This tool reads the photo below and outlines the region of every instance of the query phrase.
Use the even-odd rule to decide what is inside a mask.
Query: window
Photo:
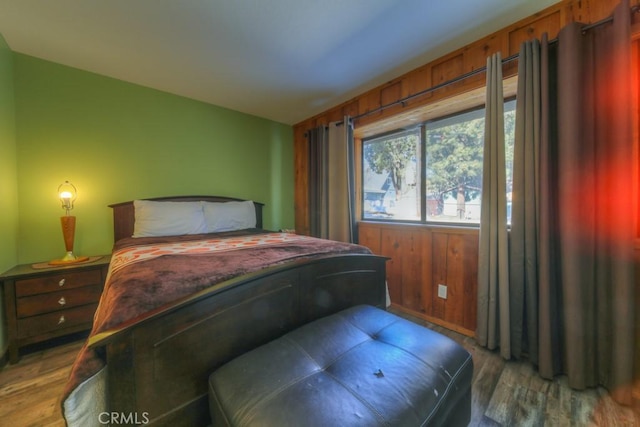
[[[417,127],[371,138],[363,141],[363,218],[379,220],[476,224],[480,221],[484,135],[484,107],[425,122]],[[507,213],[510,218],[510,198],[513,156],[513,144],[515,121],[515,99],[505,103],[505,140],[507,179]]]
[[[423,157],[420,152],[422,145],[420,141],[422,131],[418,128],[408,131],[400,132],[366,141],[363,147],[363,189],[364,203],[363,210],[364,218],[373,218],[417,221],[421,219],[420,176],[419,160]]]

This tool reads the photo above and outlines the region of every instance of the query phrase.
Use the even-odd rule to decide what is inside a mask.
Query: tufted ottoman
[[[307,324],[220,367],[209,377],[209,402],[213,426],[368,426],[446,426],[467,425],[470,419],[471,399],[472,359],[468,352],[449,338],[382,310],[368,306],[357,306]]]

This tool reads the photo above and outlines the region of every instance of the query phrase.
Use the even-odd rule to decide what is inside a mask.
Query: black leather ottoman
[[[368,306],[357,306],[307,324],[220,367],[209,377],[209,402],[213,426],[373,426],[445,426],[468,425],[470,418],[473,363],[469,353],[449,338],[382,310]]]

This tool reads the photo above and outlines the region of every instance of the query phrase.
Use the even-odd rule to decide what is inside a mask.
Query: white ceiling
[[[545,8],[558,0],[0,0],[0,32],[13,51],[187,97],[288,124],[294,124],[330,108],[376,86]]]

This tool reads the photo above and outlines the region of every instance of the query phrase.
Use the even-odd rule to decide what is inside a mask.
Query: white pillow
[[[200,202],[196,201],[192,202],[166,202],[139,200],[134,200],[135,217],[133,237],[144,237],[167,236],[206,233],[206,227],[203,208]]]
[[[244,201],[240,202],[202,202],[204,210],[204,215],[207,233],[238,230],[256,227],[256,217],[255,206],[252,201]]]

